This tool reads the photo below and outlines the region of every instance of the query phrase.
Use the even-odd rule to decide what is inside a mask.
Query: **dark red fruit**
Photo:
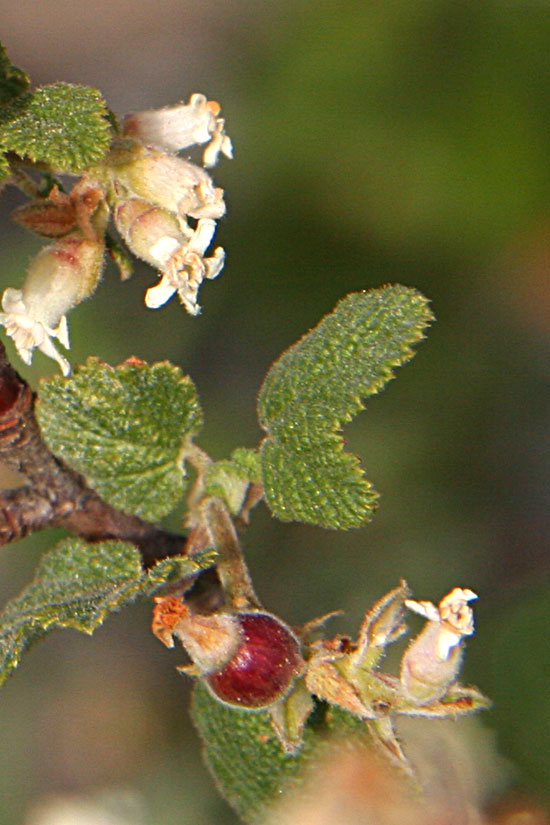
[[[223,669],[205,677],[206,682],[215,696],[225,703],[243,708],[258,709],[270,706],[288,692],[295,678],[302,670],[303,664],[298,641],[288,627],[272,615],[263,613],[247,613],[238,615],[244,640],[231,660]]]

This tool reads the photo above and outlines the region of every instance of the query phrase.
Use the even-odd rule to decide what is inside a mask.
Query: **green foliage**
[[[30,85],[30,80],[27,74],[20,69],[12,65],[7,55],[5,48],[0,43],[0,105],[6,104],[19,95],[27,91]]]
[[[202,415],[193,382],[177,368],[165,362],[151,366],[135,360],[113,368],[92,357],[68,379],[58,376],[41,381],[37,414],[45,438],[53,452],[85,475],[89,483],[114,506],[149,519],[158,519],[170,512],[182,496],[184,488],[183,452],[202,425]]]
[[[364,724],[348,713],[334,709],[327,718],[325,705],[320,705],[310,718],[304,732],[305,738],[304,745],[297,754],[285,753],[279,740],[275,735],[268,712],[253,713],[228,707],[215,700],[203,684],[198,681],[193,692],[192,711],[193,719],[203,741],[205,759],[216,780],[219,789],[245,822],[261,822],[264,814],[282,794],[299,783],[305,770],[316,763],[326,752],[330,745],[328,734],[340,733],[347,737],[352,735],[354,746],[366,746],[371,741]]]
[[[30,80],[26,73],[12,65],[3,46],[0,43],[0,106],[4,106],[9,103],[19,95],[25,92],[29,88]],[[0,184],[9,177],[10,168],[6,157],[0,153]]]
[[[378,393],[394,375],[394,368],[408,362],[414,354],[412,346],[423,338],[423,331],[433,317],[425,297],[414,289],[395,285],[347,296],[312,330],[281,356],[268,373],[259,395],[258,409],[260,422],[268,434],[261,447],[262,470],[267,502],[275,515],[284,521],[295,520],[327,527],[345,529],[362,525],[372,517],[378,495],[365,477],[355,456],[344,451],[341,427],[363,409],[362,399]]]
[[[258,451],[244,448],[238,448],[232,452],[231,459],[214,462],[208,469],[205,481],[205,490],[207,494],[223,498],[231,513],[236,514],[240,511],[249,483],[261,482],[261,471]]]
[[[102,624],[108,615],[142,596],[149,596],[164,583],[173,578],[179,579],[211,566],[215,557],[212,553],[190,558],[176,557],[161,561],[147,573],[143,571],[140,554],[132,544],[116,541],[89,544],[79,539],[73,538],[60,542],[54,549],[43,556],[32,583],[17,597],[9,602],[0,615],[0,685],[18,664],[24,651],[35,641],[56,628],[70,627],[89,634]]]
[[[55,171],[77,173],[102,159],[110,144],[110,127],[105,101],[97,90],[87,87],[65,83],[55,83],[21,95],[3,108],[0,118],[0,145],[6,151],[11,151],[34,162],[45,163]]]

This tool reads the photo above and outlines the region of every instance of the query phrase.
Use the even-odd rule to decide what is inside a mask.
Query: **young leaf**
[[[20,69],[12,65],[4,47],[0,43],[0,105],[8,103],[14,98],[27,91],[30,85],[30,79],[26,73]]]
[[[241,510],[249,484],[261,482],[259,455],[257,451],[245,448],[238,448],[233,451],[230,459],[217,461],[209,466],[205,480],[205,490],[207,494],[223,498],[232,514],[238,514]]]
[[[6,151],[12,151],[33,161],[47,164],[56,171],[77,173],[89,166],[100,161],[108,149],[110,141],[110,129],[106,104],[98,90],[87,87],[64,83],[55,83],[20,96],[2,110],[0,121],[0,143]]]
[[[170,512],[182,496],[184,489],[184,469],[182,456],[186,446],[201,427],[202,415],[192,380],[168,362],[152,365],[134,359],[114,368],[92,357],[67,380],[58,375],[40,383],[37,416],[45,438],[53,452],[86,476],[87,481],[107,500],[116,507],[152,520],[158,519]]]
[[[339,302],[334,311],[280,357],[270,370],[260,391],[258,409],[260,422],[268,434],[261,447],[262,472],[267,502],[274,514],[283,521],[297,520],[325,527],[345,529],[362,525],[372,517],[378,495],[362,472],[357,457],[345,451],[340,428],[363,409],[362,399],[379,392],[394,375],[394,368],[407,362],[414,354],[412,346],[423,338],[423,330],[433,317],[426,298],[413,289],[398,285],[391,285],[365,292],[351,294]]]
[[[191,558],[175,557],[161,561],[147,573],[143,571],[140,554],[132,544],[118,541],[109,541],[89,544],[75,537],[61,542],[51,551],[43,556],[32,583],[17,597],[9,601],[0,615],[0,685],[19,663],[23,652],[35,641],[56,628],[70,627],[89,634],[102,624],[110,613],[118,610],[141,596],[149,596],[169,579],[189,576],[212,565],[216,554],[208,553]]]

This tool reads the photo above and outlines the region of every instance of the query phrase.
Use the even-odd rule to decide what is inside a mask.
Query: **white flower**
[[[51,338],[57,338],[65,348],[70,348],[66,316],[56,317],[57,324],[55,328],[49,323],[50,313],[37,312],[37,307],[29,309],[25,303],[22,290],[8,288],[3,292],[2,303],[3,313],[0,313],[0,322],[5,328],[8,335],[13,339],[19,355],[27,365],[31,364],[33,351],[37,348],[49,357],[57,361],[64,376],[69,375],[71,370],[69,362],[58,352]]]
[[[104,247],[102,242],[84,238],[80,233],[73,233],[42,249],[32,260],[22,289],[6,288],[2,298],[2,308],[4,312],[0,313],[0,322],[14,342],[20,356],[26,364],[31,364],[34,349],[38,349],[58,363],[64,375],[68,375],[71,370],[69,362],[57,349],[52,339],[56,338],[66,349],[70,347],[66,313],[93,292],[101,275]]]
[[[468,589],[455,588],[441,600],[438,607],[427,601],[417,601],[410,599],[405,600],[405,605],[411,610],[423,616],[430,621],[439,623],[437,637],[437,656],[443,661],[448,659],[451,650],[461,641],[463,637],[474,633],[473,611],[467,603],[478,598],[474,592]]]
[[[184,219],[143,199],[131,198],[119,202],[114,212],[115,225],[131,250],[141,258],[159,269],[161,278],[158,284],[147,291],[145,301],[149,308],[157,308],[163,305],[177,292],[187,311],[196,316],[200,310],[197,301],[198,290],[204,278],[214,279],[220,272],[224,263],[224,251],[220,248],[215,249],[211,257],[204,256],[212,241],[217,223],[212,219],[204,218],[198,221],[195,230]]]
[[[467,589],[455,588],[436,606],[428,601],[405,600],[405,606],[428,619],[424,628],[416,638],[411,642],[402,659],[400,677],[401,688],[405,696],[416,705],[421,706],[443,697],[449,688],[455,681],[460,668],[463,648],[462,641],[465,636],[471,635],[474,631],[473,612],[467,603],[477,598],[476,594]]]
[[[126,115],[123,122],[123,134],[135,137],[145,144],[152,145],[169,152],[177,152],[195,144],[207,144],[203,154],[203,163],[207,168],[216,164],[220,153],[232,158],[232,142],[224,132],[225,121],[218,117],[220,106],[216,101],[208,101],[204,95],[196,93],[191,96],[187,104],[182,103],[155,110],[146,110]]]
[[[159,283],[146,291],[145,302],[147,306],[155,309],[163,305],[177,292],[182,303],[190,314],[196,315],[201,311],[197,301],[198,290],[204,278],[213,279],[220,273],[224,263],[225,255],[223,248],[216,248],[211,257],[205,258],[204,255],[210,244],[215,231],[215,220],[203,219],[198,221],[197,226],[186,246],[179,246],[173,238],[166,237],[159,240],[150,251],[151,256],[166,261]]]

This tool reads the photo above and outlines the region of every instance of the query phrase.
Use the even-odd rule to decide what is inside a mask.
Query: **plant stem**
[[[219,498],[209,497],[201,503],[201,516],[207,526],[214,547],[218,552],[220,557],[216,564],[218,575],[225,593],[233,608],[240,611],[261,606],[255,593],[233,522],[223,502]]]
[[[31,199],[36,199],[40,197],[40,187],[34,180],[19,168],[13,160],[10,164],[10,175],[9,182],[16,187]]]

